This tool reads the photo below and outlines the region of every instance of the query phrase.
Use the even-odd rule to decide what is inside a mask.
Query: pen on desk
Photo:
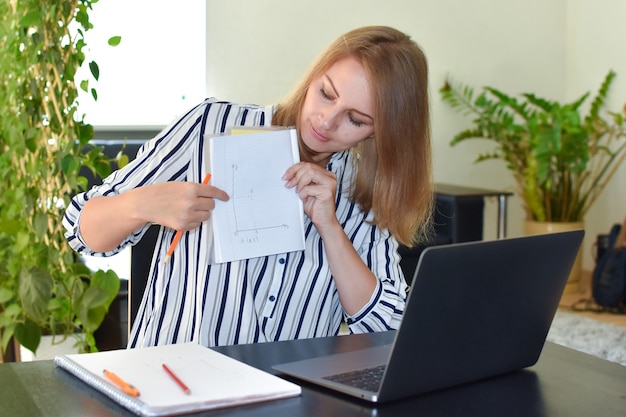
[[[162,366],[163,368],[168,374],[177,384],[182,389],[184,393],[188,395],[191,393],[190,390],[178,377],[167,365],[163,363]]]
[[[183,232],[179,230],[180,231],[177,231],[173,240],[168,249],[164,260],[164,264],[168,264],[167,263],[172,255],[176,246],[178,243],[181,237]],[[202,183],[206,185],[209,181],[211,177],[211,174],[206,174],[206,175]]]
[[[115,384],[125,393],[134,397],[138,397],[140,394],[139,390],[131,384],[123,380],[116,374],[104,368],[103,372],[107,379],[108,379]]]

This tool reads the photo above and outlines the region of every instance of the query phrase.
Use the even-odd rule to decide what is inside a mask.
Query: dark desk
[[[377,406],[304,384],[302,396],[289,399],[195,414],[193,416],[256,416],[281,417],[314,416],[319,417],[378,416],[479,416],[483,417],[600,416],[623,416],[626,409],[626,367],[606,361],[547,342],[541,358],[537,365],[527,370],[426,395]],[[46,416],[79,417],[132,416],[129,412],[53,365],[51,361],[0,364],[0,416],[25,417]],[[393,336],[393,332],[375,334],[343,336],[330,338],[225,347],[216,350],[270,372],[273,364],[321,355],[330,352],[341,352],[388,342]]]

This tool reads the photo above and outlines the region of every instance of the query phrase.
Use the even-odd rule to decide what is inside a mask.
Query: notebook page
[[[302,201],[298,197],[294,189],[286,189],[282,176],[288,168],[299,161],[297,138],[295,129],[289,129],[239,135],[221,136],[209,138],[209,155],[211,174],[211,184],[227,192],[231,198],[226,202],[216,200],[216,206],[212,213],[213,231],[214,262],[218,263],[301,250],[304,250],[304,214]]]

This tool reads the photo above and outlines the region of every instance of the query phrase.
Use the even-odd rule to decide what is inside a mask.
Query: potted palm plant
[[[120,282],[114,271],[91,272],[71,250],[64,237],[61,221],[70,196],[87,186],[87,179],[79,174],[83,166],[100,176],[106,176],[110,171],[111,162],[99,148],[89,145],[94,131],[77,112],[78,87],[75,79],[76,71],[85,61],[83,33],[91,28],[88,15],[95,0],[69,0],[61,2],[45,2],[38,0],[10,1],[0,2],[0,50],[0,194],[0,327],[3,352],[14,339],[33,352],[37,350],[42,334],[56,335],[61,340],[80,332],[77,343],[83,351],[96,350],[93,334],[104,318],[110,304],[118,294]],[[97,80],[99,73],[97,63],[90,62],[91,75]],[[86,79],[80,86],[96,95]],[[114,38],[109,43],[116,44],[120,39]]]
[[[492,150],[477,157],[476,162],[491,160],[502,160],[514,177],[517,195],[521,198],[526,215],[525,228],[528,233],[584,227],[585,215],[601,193],[626,157],[626,107],[620,111],[607,111],[603,109],[610,87],[616,75],[614,71],[609,71],[590,103],[586,114],[582,114],[582,107],[590,95],[589,91],[573,102],[565,103],[545,99],[531,93],[525,93],[516,98],[492,87],[484,87],[477,96],[472,87],[447,79],[440,90],[441,98],[454,109],[472,118],[470,127],[456,134],[450,144],[456,145],[470,139],[483,138],[494,142]],[[570,284],[576,284],[580,267],[580,256],[570,278]]]

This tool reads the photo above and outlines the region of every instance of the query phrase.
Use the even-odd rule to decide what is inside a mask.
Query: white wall
[[[568,0],[567,64],[565,70],[567,85],[566,95],[568,99],[574,99],[587,91],[595,92],[610,69],[616,70],[617,74],[608,98],[607,108],[616,111],[623,109],[626,104],[626,24],[626,2],[622,0]],[[626,163],[624,163],[586,217],[586,256],[584,265],[588,268],[593,267],[592,253],[595,236],[599,233],[607,233],[613,223],[622,223],[626,214]]]
[[[615,69],[619,76],[611,97],[611,109],[620,108],[626,97],[626,57],[619,42],[626,38],[626,2],[619,0],[530,0],[521,1],[485,0],[460,1],[450,0],[326,0],[295,2],[291,0],[207,0],[207,94],[234,101],[263,104],[274,103],[290,90],[317,54],[335,37],[352,28],[373,24],[391,25],[408,33],[423,47],[429,59],[435,181],[486,188],[513,190],[514,184],[509,172],[499,162],[472,163],[480,149],[489,149],[488,143],[468,143],[452,148],[448,145],[452,136],[467,125],[467,121],[440,101],[438,90],[447,74],[459,81],[479,88],[484,85],[494,86],[510,93],[533,92],[548,98],[563,99],[574,97],[597,87],[610,67]],[[587,229],[584,264],[586,269],[592,269],[591,247],[596,235],[607,231],[610,224],[622,220],[626,212],[626,195],[614,196],[626,188],[626,166],[586,219]],[[510,236],[522,234],[523,212],[516,196],[510,200],[508,229]],[[485,214],[485,238],[494,238],[496,225],[496,201],[488,201]]]

